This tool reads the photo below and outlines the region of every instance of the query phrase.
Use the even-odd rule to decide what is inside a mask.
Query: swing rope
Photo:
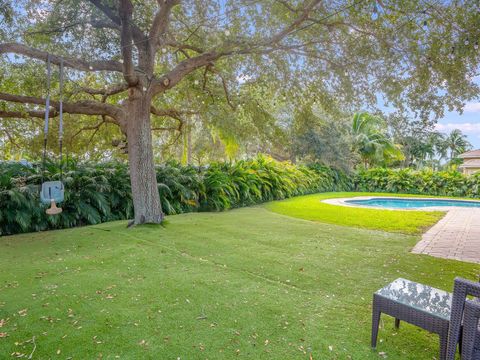
[[[59,85],[60,87],[59,94],[60,98],[59,107],[59,141],[60,173],[60,181],[64,182],[63,181],[63,85],[64,69],[63,58],[61,58],[60,63],[60,81]]]
[[[51,84],[51,56],[49,53],[47,56],[47,92],[45,108],[45,113],[44,136],[43,147],[42,170],[42,184],[44,181],[46,167],[47,145],[48,141],[49,123],[50,102]],[[63,112],[63,90],[64,72],[64,68],[63,59],[60,59],[59,89],[59,94],[60,98],[59,103],[59,150],[60,172],[60,181],[63,181]]]
[[[47,93],[45,107],[45,121],[44,130],[43,153],[42,174],[41,176],[42,182],[40,194],[40,199],[42,203],[50,203],[50,207],[45,211],[47,215],[56,215],[62,213],[62,208],[57,207],[57,203],[64,202],[63,169],[63,93],[64,71],[64,64],[63,59],[60,58],[59,69],[60,67],[59,80],[59,95],[60,99],[58,103],[59,115],[59,145],[60,167],[60,181],[52,181],[44,182],[46,167],[47,150],[49,126],[51,87],[52,68],[51,70],[52,58],[50,54],[47,54]]]
[[[50,102],[50,93],[51,71],[51,55],[47,53],[47,92],[45,109],[44,132],[43,150],[42,169],[42,183],[44,182],[44,178],[46,166],[47,141],[48,141],[49,120]]]

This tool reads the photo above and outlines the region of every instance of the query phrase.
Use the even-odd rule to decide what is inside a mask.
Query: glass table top
[[[450,319],[452,297],[451,293],[425,285],[410,281],[402,278],[399,278],[394,281],[383,288],[375,292],[377,295],[396,302],[402,304],[447,320]]]

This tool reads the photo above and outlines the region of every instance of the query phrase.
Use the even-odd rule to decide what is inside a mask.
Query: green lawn
[[[382,210],[331,205],[321,201],[331,198],[338,198],[360,196],[420,196],[418,195],[407,195],[376,193],[357,193],[345,192],[343,193],[329,193],[315,194],[297,197],[281,201],[273,202],[265,205],[270,210],[282,214],[308,220],[340,225],[352,226],[370,229],[411,234],[420,234],[433,225],[445,215],[441,212],[423,211],[412,211]]]
[[[480,266],[408,253],[419,237],[398,233],[390,233],[303,220],[271,212],[264,207],[251,207],[220,213],[195,213],[169,217],[165,227],[148,226],[126,229],[126,222],[115,222],[89,227],[0,238],[0,358],[14,358],[11,353],[30,354],[36,346],[32,359],[179,359],[311,359],[367,359],[432,359],[437,356],[438,341],[436,336],[408,325],[395,332],[392,319],[385,316],[376,353],[369,348],[372,291],[398,277],[403,277],[451,290],[455,275],[475,279]]]

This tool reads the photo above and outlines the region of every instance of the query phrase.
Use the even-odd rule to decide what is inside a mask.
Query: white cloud
[[[449,132],[455,129],[457,129],[461,130],[464,134],[469,135],[477,136],[480,137],[480,122],[478,123],[464,122],[466,123],[449,123],[445,124],[437,123],[436,126],[436,130],[440,131],[441,132]],[[478,111],[480,111],[480,103],[478,103],[479,109]]]
[[[480,102],[470,102],[465,105],[464,111],[467,112],[474,112],[472,113],[480,112]]]

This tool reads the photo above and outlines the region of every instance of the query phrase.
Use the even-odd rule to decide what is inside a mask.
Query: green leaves
[[[402,160],[404,156],[399,148],[388,135],[386,131],[386,122],[382,118],[364,112],[354,114],[352,125],[353,147],[353,151],[357,152],[360,156],[365,166],[390,163],[397,160]]]
[[[382,168],[374,168],[376,169],[363,170],[358,173],[355,178],[355,186],[357,191],[387,192],[429,195],[448,196],[456,196],[478,198],[480,197],[480,173],[467,177],[456,171],[442,171],[438,172],[427,169],[416,171],[408,168],[397,170]]]
[[[220,211],[231,208],[251,205],[267,201],[287,198],[292,196],[322,191],[347,190],[351,188],[351,183],[345,174],[317,164],[307,167],[278,162],[270,158],[261,156],[255,159],[240,161],[233,163],[214,163],[207,167],[182,166],[177,162],[170,162],[156,168],[159,194],[164,212],[169,215],[195,211]],[[40,204],[38,192],[41,181],[41,170],[39,166],[28,167],[17,164],[0,163],[0,201],[3,205],[0,209],[0,234],[10,234],[59,228],[65,228],[131,218],[133,214],[128,168],[125,164],[113,162],[98,164],[79,164],[72,161],[63,164],[63,179],[65,186],[65,202],[59,205],[65,210],[58,216],[48,217],[44,212],[45,208]],[[60,179],[60,168],[53,163],[48,163],[46,167],[45,180]]]
[[[97,165],[80,165],[70,161],[64,165],[65,202],[59,205],[65,210],[62,214],[54,217],[49,217],[44,213],[45,209],[40,203],[39,194],[41,179],[41,170],[39,166],[29,167],[17,164],[0,163],[0,201],[2,205],[0,212],[0,231],[2,235],[56,228],[64,228],[126,218],[132,214],[128,175],[125,165],[113,163]],[[45,174],[45,180],[53,179],[60,180],[60,168],[53,163],[47,163]]]
[[[214,210],[218,211],[234,207],[246,206],[266,201],[279,200],[298,195],[322,191],[333,191],[337,186],[343,189],[349,188],[344,174],[320,165],[312,165],[311,167],[295,166],[287,162],[278,162],[268,157],[260,156],[255,159],[240,161],[233,163],[215,163],[209,166],[205,173],[204,178],[206,193],[201,199],[200,209],[205,210]]]

